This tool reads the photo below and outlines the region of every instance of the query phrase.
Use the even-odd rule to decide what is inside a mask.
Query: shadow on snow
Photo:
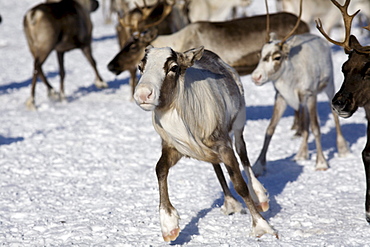
[[[1,135],[0,136],[0,146],[3,145],[9,145],[16,142],[22,141],[25,139],[22,137],[5,137]]]
[[[290,156],[279,160],[271,161],[267,161],[267,171],[265,175],[258,178],[261,183],[265,186],[269,194],[270,204],[270,210],[261,214],[268,220],[278,214],[282,209],[275,199],[277,195],[283,192],[286,185],[297,180],[302,172],[304,167],[293,160],[295,153]],[[215,208],[219,208],[223,205],[224,199],[224,195],[220,191],[220,197],[216,199],[210,207],[200,210],[186,225],[181,231],[179,237],[174,241],[170,245],[182,245],[191,242],[192,236],[199,235],[199,230],[198,225],[199,221]],[[366,124],[341,124],[343,134],[349,145],[356,143],[358,139],[366,134]],[[272,114],[273,106],[254,106],[252,107],[247,107],[247,121],[263,119],[270,119]],[[330,150],[327,159],[332,159],[337,151],[336,146],[336,131],[334,125],[329,132],[322,135],[322,144],[324,152]],[[326,121],[333,121],[330,115],[332,113],[328,102],[318,102],[317,108],[319,113],[320,123],[321,126],[325,125]],[[235,191],[230,181],[229,186],[232,193],[246,208],[246,206],[241,197]],[[294,116],[294,110],[288,107],[283,117]],[[314,139],[309,145],[309,150],[316,150]],[[244,171],[243,173],[244,180],[247,180]],[[248,230],[248,224],[246,224],[244,229]]]

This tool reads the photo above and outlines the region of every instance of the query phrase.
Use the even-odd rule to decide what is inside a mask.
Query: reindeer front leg
[[[167,242],[175,240],[178,236],[180,231],[179,224],[179,216],[176,209],[172,205],[169,199],[168,190],[167,179],[170,168],[177,163],[182,156],[177,150],[162,143],[162,154],[156,166],[156,172],[158,181],[160,198],[160,202],[159,209],[161,229],[163,238]]]
[[[268,127],[265,134],[265,138],[264,140],[263,147],[257,160],[253,166],[253,171],[256,176],[262,175],[264,173],[266,164],[266,155],[270,142],[275,130],[277,125],[283,114],[286,108],[287,104],[283,97],[277,92],[275,101],[274,106],[274,110]]]
[[[317,113],[317,99],[316,95],[314,96],[309,97],[308,102],[308,106],[310,123],[312,132],[314,134],[317,152],[316,165],[316,170],[326,170],[330,167],[329,166],[323,153],[321,142],[321,134]]]

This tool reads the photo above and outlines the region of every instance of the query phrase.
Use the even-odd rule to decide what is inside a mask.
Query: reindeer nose
[[[117,75],[118,75],[122,72],[115,64],[111,62],[112,63],[109,63],[107,67],[108,67],[108,70]]]
[[[261,80],[262,76],[261,74],[253,74],[252,77],[253,82],[259,82]]]
[[[338,96],[340,97],[335,97],[332,101],[332,106],[339,110],[340,110],[344,109],[347,103],[347,101],[344,97]]]
[[[153,91],[147,87],[138,87],[134,95],[135,100],[140,104],[145,103],[152,100],[154,96],[153,93]]]

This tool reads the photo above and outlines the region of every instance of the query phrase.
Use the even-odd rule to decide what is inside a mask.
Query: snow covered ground
[[[342,128],[353,155],[346,158],[337,158],[334,123],[326,97],[320,94],[319,110],[324,152],[332,168],[324,172],[314,171],[315,149],[314,139],[310,137],[310,160],[296,163],[293,159],[301,139],[292,139],[293,133],[290,129],[293,118],[291,109],[287,111],[277,128],[268,153],[267,175],[259,178],[270,193],[270,210],[263,215],[279,233],[280,240],[268,235],[259,239],[249,236],[251,224],[249,214],[224,215],[219,211],[224,199],[212,167],[208,164],[189,159],[183,160],[170,171],[169,182],[170,196],[181,217],[181,232],[179,238],[170,244],[163,242],[159,226],[157,182],[154,167],[160,155],[160,141],[151,124],[151,113],[143,111],[130,100],[130,91],[127,72],[116,77],[107,70],[106,65],[118,51],[118,44],[113,25],[104,24],[101,9],[92,15],[95,26],[93,48],[100,72],[109,85],[108,89],[100,90],[92,85],[94,77],[90,66],[78,49],[65,54],[67,103],[51,102],[46,96],[46,88],[40,81],[37,86],[36,104],[39,111],[27,111],[24,104],[30,93],[30,84],[32,69],[32,59],[22,31],[22,18],[27,9],[40,2],[36,0],[0,1],[0,13],[4,19],[0,26],[0,245],[9,246],[182,246],[370,246],[370,227],[364,218],[364,203],[365,181],[361,152],[365,143],[366,120],[361,109],[350,119],[341,119]],[[251,163],[255,161],[262,146],[265,130],[272,112],[274,97],[274,90],[271,84],[256,88],[247,75],[241,79],[245,87],[248,117],[244,134]],[[58,68],[54,52],[49,58],[43,68],[54,87],[59,88]],[[336,87],[340,86],[342,79],[340,68],[347,56],[340,49],[333,49]],[[249,10],[250,14],[264,13],[262,1],[255,0]]]

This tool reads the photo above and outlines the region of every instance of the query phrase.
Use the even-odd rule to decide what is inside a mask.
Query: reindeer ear
[[[285,44],[284,42],[281,46],[281,49],[284,55],[287,56],[288,56],[290,52],[291,46],[285,42]]]
[[[361,50],[362,46],[354,35],[350,35],[349,43],[349,47],[353,48],[354,49],[358,49],[360,48]],[[348,52],[350,51],[345,51]]]
[[[150,49],[155,48],[151,45],[148,45],[145,49],[145,53],[147,53]]]
[[[274,32],[270,32],[269,35],[269,42],[276,41],[277,39],[277,34]]]
[[[204,46],[199,46],[201,47],[191,49],[184,52],[181,57],[182,57],[182,61],[181,62],[183,66],[187,67],[191,67],[194,63],[196,61],[201,59],[203,55],[204,50]]]
[[[149,43],[155,39],[157,37],[158,33],[158,29],[156,28],[151,28],[147,30],[143,32],[142,32],[140,36],[141,36],[143,41]]]

